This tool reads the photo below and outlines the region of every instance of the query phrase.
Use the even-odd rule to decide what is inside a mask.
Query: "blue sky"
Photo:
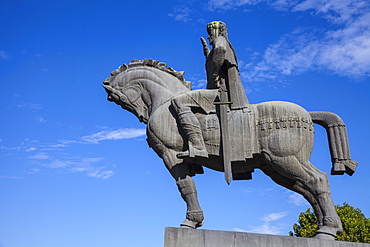
[[[185,71],[185,79],[193,82],[194,88],[203,88],[205,84],[204,57],[199,37],[207,37],[205,27],[208,22],[218,20],[226,22],[229,28],[229,36],[238,56],[242,80],[250,102],[255,103],[273,100],[282,100],[296,103],[311,111],[318,110],[335,112],[343,118],[348,128],[352,158],[361,163],[353,176],[329,176],[334,204],[349,203],[370,217],[369,173],[370,101],[370,3],[366,0],[298,0],[120,1],[84,1],[2,0],[0,4],[0,77],[1,96],[0,161],[0,247],[163,246],[164,226],[178,227],[185,217],[185,205],[178,192],[175,183],[161,161],[146,143],[145,126],[130,113],[107,101],[101,82],[117,67],[134,59],[150,58],[165,62],[176,70]],[[256,171],[251,181],[235,181],[228,187],[224,180],[223,174],[206,169],[204,174],[195,177],[200,202],[205,214],[204,229],[250,232],[287,235],[301,212],[309,207],[301,197],[276,185],[260,171]],[[315,130],[315,144],[311,162],[329,174],[331,167],[326,132],[318,125]]]

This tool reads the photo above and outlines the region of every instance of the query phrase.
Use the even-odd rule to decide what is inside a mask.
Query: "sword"
[[[228,184],[230,184],[232,179],[232,170],[231,166],[230,149],[229,145],[230,145],[229,139],[228,122],[227,110],[228,110],[230,104],[232,104],[232,103],[228,101],[228,93],[226,86],[224,82],[221,82],[220,85],[219,89],[220,93],[220,102],[214,102],[215,105],[219,105],[220,107],[220,119],[221,135],[222,149],[222,153],[224,169],[225,179]]]

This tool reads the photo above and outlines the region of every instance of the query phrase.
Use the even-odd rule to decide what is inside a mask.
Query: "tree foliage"
[[[343,232],[336,237],[336,240],[341,241],[355,242],[370,243],[370,219],[365,217],[361,210],[352,206],[347,203],[343,203],[343,206],[337,205],[335,208],[342,222],[343,228]],[[315,236],[315,233],[318,229],[318,223],[317,218],[312,210],[313,209],[308,209],[304,212],[300,213],[298,223],[293,225],[293,229],[294,233],[292,231],[288,234],[291,236],[311,238]]]

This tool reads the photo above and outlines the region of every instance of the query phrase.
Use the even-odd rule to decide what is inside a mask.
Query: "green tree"
[[[335,208],[342,222],[343,228],[343,232],[336,237],[336,240],[341,241],[355,242],[370,243],[370,219],[365,217],[361,210],[352,206],[347,203],[343,203],[343,206],[337,205]],[[300,213],[298,223],[293,225],[293,229],[294,233],[292,231],[288,233],[291,236],[313,238],[318,228],[318,223],[317,218],[311,209],[308,209],[304,212]]]

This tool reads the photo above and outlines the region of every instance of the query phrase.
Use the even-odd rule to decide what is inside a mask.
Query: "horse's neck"
[[[185,86],[181,87],[179,87],[175,84],[170,87],[166,87],[160,84],[150,81],[150,82],[143,85],[145,92],[143,92],[144,96],[142,97],[147,98],[147,103],[152,105],[151,106],[151,114],[157,109],[164,104],[169,101],[175,96],[188,90]]]

